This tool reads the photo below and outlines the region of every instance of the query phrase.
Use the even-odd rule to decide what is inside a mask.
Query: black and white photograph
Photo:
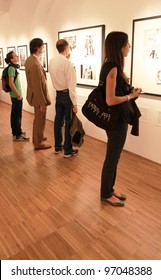
[[[20,68],[21,70],[25,70],[25,62],[27,58],[28,54],[27,49],[27,45],[21,45],[23,46],[18,46],[17,49],[17,53],[19,57],[19,62]]]
[[[11,52],[12,51],[16,52],[16,47],[14,46],[10,47],[7,47],[7,53]]]
[[[0,68],[4,68],[4,59],[3,52],[3,48],[0,48]]]
[[[105,25],[98,25],[100,26],[95,26],[76,29],[58,32],[58,38],[67,40],[69,44],[70,52],[70,58],[76,71],[77,80],[77,84],[79,85],[96,86],[99,81],[99,74],[102,62],[102,54],[103,42],[105,35]]]
[[[96,80],[96,66],[94,65],[83,65],[79,66],[81,67],[81,78],[84,79],[92,80]]]
[[[161,85],[161,68],[159,71],[158,69],[157,76],[157,84]]]
[[[70,36],[68,37],[63,38],[67,41],[68,41],[70,50],[72,52],[74,52],[74,48],[75,50],[77,46],[76,42],[77,43],[76,37],[77,38],[76,36]]]
[[[145,30],[144,39],[145,44],[145,48],[146,52],[145,53],[146,59],[155,59],[153,60],[161,59],[161,28],[153,28],[155,29],[151,29]]]
[[[133,20],[132,49],[131,73],[131,82],[134,87],[137,85],[141,85],[142,89],[145,94],[156,95],[161,95],[161,16],[155,16],[157,17],[142,18]]]
[[[47,43],[44,43],[44,50],[41,56],[40,57],[40,61],[45,71],[48,72],[48,48]]]

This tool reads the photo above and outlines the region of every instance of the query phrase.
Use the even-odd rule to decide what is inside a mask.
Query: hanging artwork
[[[27,50],[27,45],[21,45],[23,46],[18,46],[17,49],[18,54],[19,58],[19,62],[20,68],[21,70],[25,70],[25,62],[27,58],[28,55]]]
[[[70,50],[70,59],[76,72],[77,80],[77,85],[83,85],[94,86],[98,85],[99,79],[99,75],[102,62],[102,53],[103,43],[105,36],[105,25],[95,26],[89,27],[58,32],[58,38],[67,40],[69,44]]]
[[[11,52],[12,51],[16,52],[16,47],[12,46],[14,47],[7,47],[7,53]]]
[[[44,43],[44,49],[42,55],[40,57],[40,61],[45,71],[48,72],[48,52],[47,43]]]
[[[137,19],[133,20],[132,49],[131,73],[131,84],[134,86],[141,87],[144,93],[147,94],[161,96],[161,16],[156,16],[154,17],[145,18]]]
[[[4,68],[4,59],[3,52],[3,48],[0,48],[0,68]]]

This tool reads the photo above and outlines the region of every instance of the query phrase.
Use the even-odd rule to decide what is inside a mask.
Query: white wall
[[[128,32],[130,42],[132,38],[132,20],[134,19],[154,16],[158,15],[161,10],[161,0],[143,0],[145,1],[136,0],[132,2],[128,0],[112,0],[114,1],[104,0],[95,1],[91,0],[70,0],[66,1],[52,0],[33,0],[32,3],[27,0],[8,0],[6,4],[10,1],[10,5],[2,5],[6,0],[0,0],[0,47],[2,47],[6,56],[7,47],[11,46],[28,45],[30,40],[35,37],[41,37],[44,41],[48,43],[48,57],[49,59],[56,54],[55,43],[58,38],[58,31],[69,30],[71,29],[103,24],[106,24],[106,34],[114,30],[119,30]],[[161,97],[142,96],[137,102],[142,112],[142,117],[140,121],[140,137],[135,137],[128,134],[125,149],[152,160],[161,163],[161,147],[160,143],[161,135],[161,127],[157,122],[161,123]],[[104,131],[96,127],[87,121],[81,114],[81,105],[89,94],[90,90],[79,86],[77,89],[79,109],[79,117],[82,119],[86,133],[101,140],[106,141],[106,137]],[[54,120],[54,91],[48,74],[48,85],[52,101],[52,105],[48,107],[47,119]],[[130,76],[131,57],[126,58],[126,65],[125,69],[128,76]],[[26,81],[24,71],[21,71],[21,78],[24,95],[26,90]],[[0,90],[0,99],[6,102],[10,103],[9,96]],[[32,108],[29,106],[24,97],[24,109],[28,111],[32,112]],[[142,86],[141,85],[133,85],[135,86]]]

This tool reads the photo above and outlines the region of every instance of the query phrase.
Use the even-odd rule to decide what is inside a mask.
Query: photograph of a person
[[[148,28],[150,29],[145,29],[144,33],[145,51],[145,59],[161,59],[161,28]]]
[[[44,43],[43,48],[43,52],[40,57],[40,61],[45,71],[48,72],[48,50],[47,43]]]
[[[0,48],[0,68],[4,68],[4,63],[3,50],[4,49]]]
[[[16,47],[12,46],[14,47],[7,47],[7,53],[12,52],[10,51],[16,52]]]
[[[63,38],[69,43],[69,46],[70,50],[72,53],[77,46],[77,36],[70,36],[68,37]]]
[[[24,46],[18,46],[17,49],[18,54],[19,58],[19,62],[20,68],[21,70],[25,70],[25,62],[27,58],[28,54],[27,53],[27,45],[22,45]]]
[[[81,65],[81,78],[83,79],[96,80],[96,66],[94,65]]]
[[[85,42],[85,57],[89,56],[93,56],[92,55],[94,56],[94,41],[93,35],[86,35]]]

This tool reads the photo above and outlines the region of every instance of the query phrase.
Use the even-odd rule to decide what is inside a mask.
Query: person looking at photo
[[[19,62],[19,58],[17,54],[13,51],[11,51],[6,55],[5,61],[9,66],[8,68],[8,72],[10,92],[9,92],[11,99],[12,104],[11,109],[11,113],[10,120],[13,138],[14,141],[29,141],[29,137],[26,137],[26,133],[22,130],[21,126],[22,120],[22,115],[23,99],[21,85],[19,76],[19,72],[16,78],[16,72],[19,67],[20,67],[18,63]]]
[[[67,158],[78,154],[78,150],[72,148],[70,129],[71,128],[72,116],[71,112],[77,113],[77,107],[76,84],[76,74],[72,64],[69,59],[69,45],[67,41],[63,39],[59,39],[56,44],[56,47],[58,51],[58,55],[50,60],[49,67],[49,71],[51,78],[53,86],[56,90],[56,101],[55,108],[56,112],[54,124],[55,149],[55,154],[59,154],[64,148],[64,157]],[[65,121],[65,132],[64,143],[62,144],[63,139],[62,134],[62,124],[64,119]]]
[[[47,149],[51,148],[51,145],[42,143],[47,139],[44,135],[45,126],[46,120],[46,112],[47,108],[51,103],[50,98],[48,93],[46,73],[40,62],[40,57],[42,54],[44,50],[44,44],[42,39],[38,38],[35,38],[30,41],[30,51],[31,55],[27,58],[25,63],[25,67],[27,82],[27,96],[26,98],[29,104],[30,105],[34,107],[34,111],[33,134],[33,142],[35,150],[40,150]]]
[[[105,59],[101,69],[100,76],[100,81],[106,80],[105,86],[106,96],[106,101],[109,106],[117,105],[125,102],[129,102],[130,99],[135,99],[140,96],[141,88],[136,88],[131,91],[131,87],[128,83],[128,80],[124,72],[124,60],[127,56],[131,47],[126,33],[116,31],[108,34],[105,41]],[[120,114],[118,122],[114,130],[106,132],[108,139],[107,150],[105,159],[102,170],[101,181],[101,200],[114,206],[124,206],[124,202],[127,197],[114,189],[117,171],[117,168],[120,157],[126,138],[127,134],[128,124]],[[106,71],[106,77],[103,76]]]

